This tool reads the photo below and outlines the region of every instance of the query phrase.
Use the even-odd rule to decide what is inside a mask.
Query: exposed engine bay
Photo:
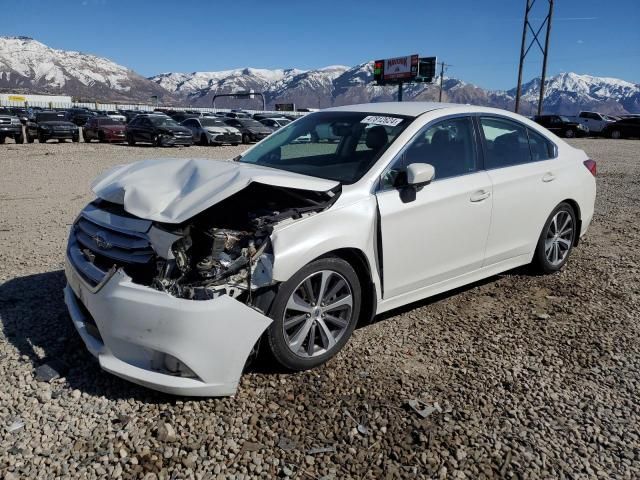
[[[165,258],[158,257],[156,261],[156,274],[151,283],[152,287],[180,298],[196,300],[207,300],[223,294],[233,297],[250,296],[252,291],[273,284],[271,273],[273,262],[270,239],[274,226],[303,218],[328,208],[339,197],[340,187],[326,192],[303,190],[252,183],[246,188],[179,225],[157,224],[159,228],[179,237],[172,245]]]

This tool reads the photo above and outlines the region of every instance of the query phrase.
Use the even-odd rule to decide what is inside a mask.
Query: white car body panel
[[[247,187],[251,182],[255,182],[280,187],[287,187],[305,190],[327,191],[337,186],[337,182],[293,173],[275,169],[235,162],[201,159],[164,159],[160,160],[147,160],[117,167],[105,173],[92,183],[92,190],[100,198],[114,203],[123,204],[126,211],[141,218],[166,223],[180,223]]]
[[[67,260],[65,271],[68,283],[65,292],[65,299],[74,324],[90,352],[98,359],[103,369],[128,380],[163,392],[183,395],[204,396],[230,395],[234,393],[250,351],[271,320],[255,310],[227,296],[205,301],[192,301],[173,297],[169,294],[136,284],[121,270],[117,270],[97,291],[86,284]],[[183,361],[199,379],[174,376],[155,371],[148,366],[153,362],[154,351],[172,355]],[[102,337],[102,342],[87,333],[86,319],[77,301],[82,302],[95,321]]]
[[[374,313],[380,313],[530,263],[545,220],[557,204],[566,199],[578,204],[582,235],[586,232],[594,212],[595,179],[582,163],[588,157],[535,123],[510,112],[489,108],[431,103],[407,102],[345,106],[324,111],[348,111],[416,117],[358,182],[341,186],[340,194],[327,209],[277,223],[270,235],[273,259],[268,272],[273,283],[285,282],[309,262],[324,255],[347,249],[357,253],[367,265],[376,302]],[[72,264],[67,265],[68,286],[65,295],[75,326],[104,369],[140,384],[171,393],[187,395],[228,395],[234,392],[250,350],[272,320],[251,307],[224,295],[205,301],[184,300],[133,282],[122,270],[117,270],[97,292],[84,282]],[[245,163],[204,160],[165,159],[141,162],[116,168],[94,181],[93,190],[99,198],[123,205],[125,210],[139,219],[122,219],[88,208],[83,215],[118,227],[117,222],[126,222],[131,230],[154,232],[151,221],[179,224],[256,182],[279,187],[324,192],[338,187],[338,182]],[[398,190],[378,191],[379,177],[420,129],[447,116],[476,113],[494,114],[513,119],[551,140],[558,147],[558,158],[493,170],[482,170],[462,176],[435,180],[415,192],[415,199],[404,202]],[[150,350],[160,351],[181,359],[200,379],[173,377],[148,369]],[[86,322],[79,300],[91,314],[104,338],[101,344],[84,330]],[[165,233],[158,242],[172,241]],[[168,250],[165,243],[157,251]]]
[[[384,287],[385,297],[391,297],[473,271],[482,266],[491,217],[491,182],[487,173],[482,171],[460,177],[437,180],[417,191],[413,201],[403,201],[401,193],[395,188],[377,194],[380,215],[384,269]]]

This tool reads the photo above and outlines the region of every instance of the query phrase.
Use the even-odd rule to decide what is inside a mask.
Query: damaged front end
[[[137,283],[148,286],[178,298],[193,300],[209,300],[223,294],[247,303],[251,303],[252,292],[274,284],[271,274],[274,259],[269,237],[276,226],[295,221],[328,208],[338,197],[340,187],[324,192],[320,192],[252,183],[245,188],[180,224],[153,222],[133,217],[125,212],[122,206],[98,199],[85,209],[74,226],[76,237],[85,259],[102,269],[120,267]],[[130,217],[139,223],[134,231],[126,231],[120,226],[108,223],[108,218],[114,219],[116,215]]]
[[[104,370],[144,386],[173,394],[207,396],[229,395],[235,392],[243,369],[261,335],[271,322],[265,300],[275,283],[271,275],[274,258],[270,236],[276,227],[299,220],[328,208],[338,197],[339,187],[321,192],[253,183],[181,223],[169,223],[149,220],[128,213],[123,205],[99,199],[86,206],[72,227],[67,250],[65,300],[73,323],[89,350],[97,359]]]

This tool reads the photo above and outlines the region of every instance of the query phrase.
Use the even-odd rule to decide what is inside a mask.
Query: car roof
[[[416,117],[425,113],[437,110],[446,110],[452,113],[480,113],[497,114],[501,115],[522,117],[507,110],[463,104],[432,102],[418,102],[408,101],[406,102],[386,102],[359,104],[346,106],[329,108],[321,111],[336,111],[359,112],[410,116],[411,117]]]

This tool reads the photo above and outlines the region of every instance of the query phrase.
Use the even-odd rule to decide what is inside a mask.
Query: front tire
[[[609,135],[611,139],[620,139],[622,136],[620,130],[612,130]]]
[[[578,236],[576,214],[573,208],[570,204],[563,202],[556,207],[550,215],[545,223],[543,230],[539,238],[532,264],[537,271],[547,274],[557,272],[566,264],[570,253],[575,243],[576,236]]]
[[[565,138],[574,138],[576,135],[575,131],[572,129],[567,129],[565,133]]]
[[[209,141],[207,135],[203,133],[201,136],[200,141],[200,145],[203,146],[209,146]]]
[[[128,134],[127,137],[127,142],[129,146],[135,146],[136,142],[132,134]]]
[[[15,136],[14,141],[15,139],[16,144],[23,144],[25,140],[24,135],[22,134]]]
[[[43,134],[38,134],[38,139],[39,143],[46,143],[47,139]]]
[[[26,142],[30,144],[34,143],[34,139],[27,131],[26,136]]]
[[[272,355],[279,364],[290,370],[298,371],[310,369],[328,361],[346,344],[358,321],[361,303],[361,287],[356,272],[347,262],[338,258],[328,257],[316,260],[308,264],[280,286],[270,311],[270,317],[274,320],[267,331],[267,342]]]

